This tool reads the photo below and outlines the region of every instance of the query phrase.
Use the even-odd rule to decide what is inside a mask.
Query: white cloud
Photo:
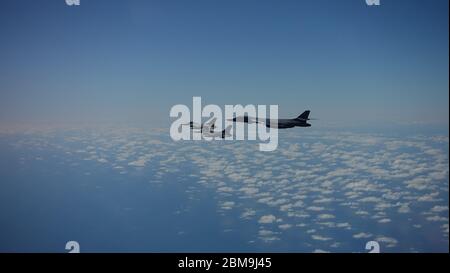
[[[387,218],[382,218],[384,219],[381,219],[377,222],[382,223],[387,223],[391,222],[391,219]]]
[[[435,222],[441,221],[445,222],[446,220],[448,223],[448,219],[447,217],[443,217],[435,215],[436,216],[432,216],[426,217],[427,222],[428,221]]]
[[[431,210],[431,211],[436,212],[437,212],[440,213],[438,212],[448,211],[448,206],[442,206],[436,205],[438,206],[434,206]]]
[[[368,233],[361,232],[361,233],[354,234],[353,237],[353,238],[358,239],[364,238],[368,238],[372,237],[372,234]]]
[[[444,230],[442,231],[448,235],[449,231],[449,224],[447,223],[448,224],[444,224],[440,227]]]
[[[315,206],[311,206],[307,208],[307,210],[314,211],[322,211],[326,208],[322,207]]]
[[[328,203],[333,201],[335,199],[331,198],[321,198],[323,199],[318,199],[313,201],[313,203]]]
[[[357,215],[369,215],[369,212],[361,210],[359,210],[354,213]]]
[[[248,195],[253,195],[259,192],[260,191],[256,188],[252,187],[244,187],[239,190],[241,191]]]
[[[263,230],[259,230],[258,235],[259,233],[259,238],[263,240],[265,242],[270,242],[278,240],[280,240],[276,235],[277,233],[270,230],[262,229]]]
[[[248,219],[252,217],[256,214],[256,211],[252,209],[247,209],[241,214],[241,218]]]
[[[276,219],[277,218],[273,215],[265,215],[261,217],[258,222],[262,224],[268,224],[273,223]]]
[[[432,192],[434,193],[427,194],[422,196],[418,198],[418,201],[425,202],[433,202],[438,200],[434,197],[437,197],[439,194],[439,192]]]
[[[131,161],[133,162],[128,163],[128,165],[136,167],[144,167],[147,161],[147,160],[142,158],[135,161]]]
[[[338,223],[337,222],[336,227],[340,228],[351,229],[351,225],[348,223]]]
[[[230,201],[224,201],[226,202],[222,202],[220,207],[222,208],[220,209],[228,210],[232,209],[234,207],[235,203],[236,202]]]
[[[386,247],[390,247],[388,248],[394,247],[396,246],[398,242],[395,238],[384,236],[380,236],[376,237],[375,241],[386,244]]]
[[[427,187],[430,181],[430,179],[423,177],[418,177],[408,181],[404,182],[407,184],[407,188],[411,188],[419,190],[423,190],[427,189]]]
[[[221,187],[216,190],[219,192],[224,192],[226,193],[233,192],[233,189],[230,187]]]
[[[316,217],[319,219],[323,219],[321,220],[326,219],[334,219],[335,217],[334,215],[330,214],[321,214]]]
[[[320,249],[316,249],[312,252],[315,253],[329,253],[331,252]]]
[[[312,235],[312,237],[311,235],[312,239],[322,241],[327,241],[332,240],[332,238],[319,235]]]
[[[373,202],[375,203],[382,202],[382,199],[381,199],[377,197],[372,196],[370,197],[366,197],[359,200],[361,202]]]
[[[410,207],[409,209],[409,204],[402,204],[398,210],[399,213],[407,213],[411,212]]]
[[[279,225],[278,227],[283,230],[285,230],[290,228],[293,226],[290,224],[281,224],[283,225]]]

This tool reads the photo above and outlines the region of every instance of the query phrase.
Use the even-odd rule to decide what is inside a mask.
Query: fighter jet
[[[208,137],[220,137],[224,139],[225,137],[230,136],[231,136],[231,130],[233,126],[231,125],[228,126],[228,127],[221,131],[208,130],[203,132],[203,136]]]
[[[257,123],[264,124],[266,127],[271,128],[276,128],[281,129],[297,127],[309,127],[312,125],[306,122],[311,119],[309,117],[310,111],[308,110],[299,115],[297,118],[289,119],[283,119],[273,120],[269,119],[261,120],[257,118],[253,117],[245,116],[236,117],[232,119],[229,119],[229,121],[249,123]]]
[[[188,123],[181,125],[189,125],[191,130],[200,130],[200,132],[207,131],[214,131],[215,127],[215,122],[217,119],[218,118],[214,118],[209,121],[201,124],[199,126],[199,124],[192,121]]]

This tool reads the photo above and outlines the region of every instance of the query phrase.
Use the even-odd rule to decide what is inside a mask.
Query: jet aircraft
[[[229,121],[249,123],[258,123],[263,124],[267,127],[270,128],[274,128],[283,129],[297,127],[309,127],[312,125],[306,122],[311,119],[309,117],[310,111],[308,110],[306,111],[305,111],[300,115],[296,118],[290,119],[281,119],[273,120],[269,119],[261,120],[257,118],[253,117],[250,117],[246,115],[233,118],[234,119],[229,119]]]

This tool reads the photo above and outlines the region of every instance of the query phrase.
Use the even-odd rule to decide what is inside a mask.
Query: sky
[[[359,124],[382,122],[439,124],[448,128],[449,71],[448,0],[424,1],[382,0],[380,6],[367,6],[364,0],[332,1],[319,0],[299,1],[232,0],[228,1],[155,1],[81,0],[81,6],[67,6],[64,0],[5,0],[0,4],[0,125],[24,123],[39,124],[51,122],[61,123],[94,122],[143,123],[151,127],[168,126],[170,108],[176,104],[192,105],[192,96],[201,96],[205,104],[279,104],[279,117],[294,117],[308,108],[322,122],[341,122]]]
[[[381,242],[382,252],[440,252],[448,250],[448,193],[449,59],[448,0],[381,0],[381,6],[367,6],[365,0],[160,0],[81,0],[81,6],[67,6],[64,0],[2,0],[0,11],[0,215],[7,220],[0,228],[0,251],[63,251],[67,240],[80,241],[82,251],[227,251],[362,252],[368,239]],[[192,105],[193,96],[201,96],[203,104],[255,104],[278,105],[280,118],[296,117],[306,110],[311,110],[312,127],[280,130],[278,150],[270,152],[258,151],[259,141],[220,141],[202,142],[172,141],[168,133],[171,107],[178,104]],[[2,128],[22,126],[42,129],[16,133]],[[48,125],[68,125],[64,130],[46,130]],[[124,126],[96,126],[111,123]],[[431,129],[423,133],[417,127]]]

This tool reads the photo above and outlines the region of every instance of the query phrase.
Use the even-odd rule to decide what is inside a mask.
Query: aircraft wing
[[[217,119],[215,116],[213,119],[212,117],[212,119],[208,121],[203,124],[203,131],[206,132],[214,131],[214,125]]]

